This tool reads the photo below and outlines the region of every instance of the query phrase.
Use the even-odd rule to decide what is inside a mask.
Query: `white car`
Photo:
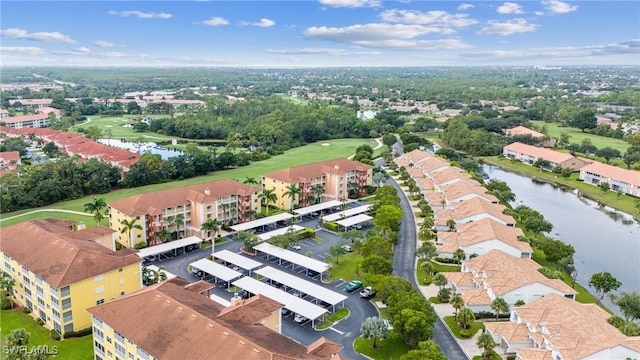
[[[342,248],[347,252],[352,252],[353,250],[353,248],[349,245],[342,245]]]
[[[294,322],[299,323],[303,323],[307,321],[307,319],[301,315],[297,314],[296,314],[294,318]]]

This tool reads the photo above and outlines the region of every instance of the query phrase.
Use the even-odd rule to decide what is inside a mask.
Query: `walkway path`
[[[19,217],[41,212],[58,212],[67,213],[92,217],[93,215],[88,213],[70,210],[58,209],[37,209],[39,210],[35,210],[20,214],[4,218],[0,218],[0,222],[7,220],[13,219]]]

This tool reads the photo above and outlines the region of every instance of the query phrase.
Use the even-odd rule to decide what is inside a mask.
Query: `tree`
[[[441,288],[445,287],[448,283],[448,281],[446,277],[441,273],[437,273],[433,278],[433,283]]]
[[[336,264],[339,264],[339,257],[342,255],[346,254],[346,250],[339,244],[337,244],[330,247],[330,254],[335,257],[336,261]]]
[[[623,292],[618,296],[611,296],[612,302],[618,306],[624,315],[627,322],[635,321],[636,319],[640,319],[640,292],[636,291],[630,292]]]
[[[243,182],[244,184],[253,185],[260,185],[260,182],[254,177],[246,177],[244,181]]]
[[[99,198],[93,197],[91,202],[84,204],[84,212],[88,212],[93,214],[95,219],[98,226],[100,226],[100,222],[104,217],[104,213],[101,211],[107,206],[104,198]]]
[[[391,275],[393,268],[391,260],[380,256],[372,255],[373,256],[368,256],[363,259],[360,265],[362,271],[366,273],[375,274]]]
[[[269,204],[271,203],[275,203],[278,199],[277,195],[274,190],[270,189],[266,189],[262,191],[262,192],[259,196],[262,200],[266,206],[266,214],[268,217],[269,213]]]
[[[360,331],[362,336],[367,339],[372,340],[371,348],[376,349],[377,347],[377,339],[384,340],[388,337],[388,331],[387,326],[381,318],[377,317],[368,317],[361,325]]]
[[[120,222],[123,226],[120,231],[121,235],[122,234],[126,233],[129,241],[129,247],[133,247],[134,242],[132,237],[133,233],[133,229],[143,230],[142,226],[136,223],[139,220],[136,218],[132,218],[131,220],[123,219]]]
[[[627,169],[631,169],[631,166],[636,163],[640,161],[640,152],[630,153],[627,152],[623,157],[623,162],[627,165]]]
[[[473,311],[469,308],[466,306],[459,310],[458,314],[456,316],[456,321],[457,321],[460,328],[467,329],[470,324],[474,321],[475,321],[475,315]]]
[[[583,133],[585,129],[594,129],[597,125],[597,119],[593,111],[589,109],[583,109],[568,123],[572,127],[580,129]]]
[[[435,246],[433,242],[425,241],[420,246],[415,252],[416,256],[424,261],[429,262],[434,258],[437,256],[437,251]]]
[[[547,260],[553,263],[557,263],[561,259],[575,255],[575,250],[572,245],[566,244],[560,240],[552,239],[547,240],[543,241],[540,247],[544,253]]]
[[[438,293],[437,296],[438,301],[442,303],[445,303],[449,301],[451,295],[451,291],[447,288],[441,288]]]
[[[496,344],[492,336],[488,332],[483,332],[477,339],[476,344],[479,349],[483,350],[482,357],[483,360],[487,360],[491,359],[491,355],[492,351]]]
[[[509,306],[505,300],[501,297],[497,297],[492,301],[491,305],[491,309],[496,313],[496,321],[498,321],[500,314],[509,311]]]
[[[572,136],[566,133],[561,133],[559,139],[557,146],[558,144],[558,146],[563,148],[567,146],[569,143],[569,139]]]
[[[619,150],[611,148],[612,147],[607,146],[596,151],[596,155],[605,159],[606,163],[608,164],[611,159],[620,157],[621,155]]]
[[[466,259],[466,255],[463,249],[459,248],[455,250],[453,256],[453,260],[460,264]]]
[[[313,202],[318,203],[319,203],[321,199],[321,196],[325,193],[324,186],[320,184],[316,184],[311,187],[310,191],[315,201]]]
[[[402,356],[401,356],[399,360],[448,360],[444,354],[441,350],[439,346],[432,341],[420,341],[416,349],[411,350]]]
[[[464,300],[463,300],[461,296],[457,294],[450,298],[450,303],[454,309],[454,315],[457,315],[458,310],[465,306]]]
[[[390,229],[395,232],[398,232],[400,229],[400,224],[402,217],[402,209],[398,207],[390,205],[382,205],[378,210],[377,208],[376,215],[374,221],[376,226],[386,227]]]
[[[259,239],[256,234],[250,231],[242,231],[237,234],[237,236],[238,240],[242,241],[244,245],[244,249],[251,252],[255,249],[252,249],[259,243]]]
[[[372,175],[372,181],[378,186],[376,187],[380,187],[381,183],[387,179],[388,179],[389,176],[383,171],[378,171]]]
[[[29,342],[30,337],[30,333],[23,328],[17,328],[19,329],[14,329],[7,335],[5,344],[9,347],[14,349],[19,347],[26,346]]]
[[[387,146],[388,149],[392,149],[391,148],[397,141],[397,139],[395,135],[391,134],[386,134],[388,135],[384,135],[382,139],[383,144]]]
[[[455,220],[451,219],[448,219],[446,223],[446,225],[448,228],[448,230],[452,232],[456,230],[456,224]]]
[[[421,270],[424,271],[427,276],[431,276],[434,272],[435,270],[435,266],[433,262],[429,261],[423,261],[421,264]]]
[[[206,231],[206,235],[207,239],[211,238],[213,233],[215,236],[219,231],[222,225],[220,221],[216,218],[209,218],[201,225],[201,229],[202,231]]]
[[[505,203],[515,201],[515,195],[511,189],[506,182],[498,180],[491,179],[486,186],[489,193],[495,196],[500,200]]]
[[[393,257],[393,250],[391,244],[387,238],[380,236],[374,236],[367,239],[361,247],[360,253],[365,257],[375,255],[390,259]]]
[[[526,304],[524,300],[520,299],[518,300],[514,303],[515,308],[516,307],[522,306]]]
[[[393,320],[394,329],[409,346],[413,347],[421,341],[429,340],[433,334],[433,324],[435,320],[435,315],[428,314],[424,312],[411,309],[402,309],[399,315]]]
[[[177,234],[177,238],[180,238],[180,234],[181,230],[184,226],[184,224],[185,218],[183,214],[177,214],[173,219],[173,225],[175,226]]]
[[[616,279],[613,275],[608,272],[601,272],[599,273],[594,273],[590,278],[589,283],[589,287],[595,288],[596,294],[597,303],[600,303],[604,296],[609,293],[618,289],[622,284],[621,282]]]
[[[289,204],[290,202],[289,210],[292,211],[293,209],[293,205],[296,198],[297,197],[301,195],[302,191],[298,185],[294,183],[291,184],[285,187],[285,191],[283,195],[287,197],[289,197]]]

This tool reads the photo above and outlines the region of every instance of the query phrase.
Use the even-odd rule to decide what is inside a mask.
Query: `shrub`
[[[61,339],[61,335],[54,329],[51,329],[50,334],[50,336],[53,340],[58,341]]]
[[[327,229],[334,231],[337,231],[338,229],[338,224],[334,222],[325,222],[324,225]]]
[[[437,257],[435,260],[438,262],[442,263],[451,264],[457,264],[457,263],[454,259],[450,258],[445,258]]]
[[[0,308],[3,310],[8,310],[12,308],[13,307],[13,303],[10,297],[5,296],[3,297],[2,298]]]
[[[460,329],[459,332],[460,337],[464,339],[466,339],[471,338],[473,334],[472,335],[471,330],[467,329]]]
[[[32,310],[28,307],[25,306],[23,309],[23,311],[26,315],[27,314],[31,313]]]
[[[516,355],[509,355],[505,358],[508,360],[516,360]]]
[[[65,332],[64,335],[65,338],[80,337],[86,336],[91,334],[92,332],[92,328],[90,327],[82,329],[81,329],[77,331]]]
[[[301,239],[314,238],[315,236],[315,230],[309,228],[305,228],[298,233],[299,238]]]
[[[44,325],[45,321],[41,318],[38,318],[36,321],[37,324],[41,326]]]
[[[134,245],[135,250],[136,249],[142,249],[147,247],[149,246],[145,243],[147,242],[139,242]]]

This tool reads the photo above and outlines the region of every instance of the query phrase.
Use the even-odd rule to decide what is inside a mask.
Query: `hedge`
[[[65,338],[79,337],[83,337],[92,334],[92,327],[88,327],[88,328],[81,329],[77,331],[65,332],[64,335]]]

